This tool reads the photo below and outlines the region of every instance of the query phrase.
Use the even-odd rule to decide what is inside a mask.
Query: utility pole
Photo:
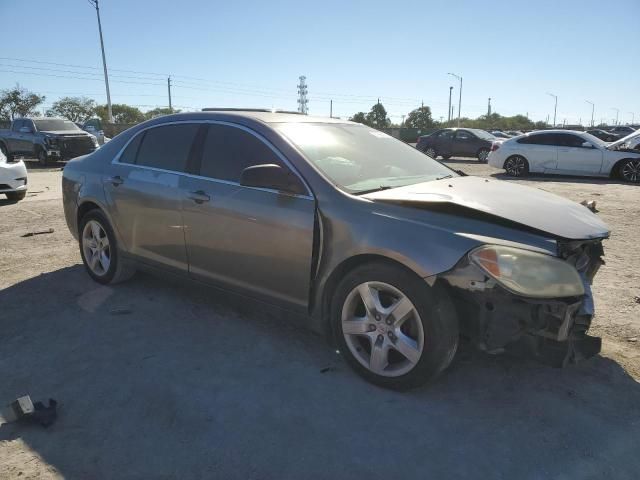
[[[458,79],[460,83],[459,90],[459,102],[458,109],[457,126],[460,127],[461,106],[462,90],[462,77],[457,75],[453,73],[447,73],[450,75]]]
[[[168,89],[168,94],[169,110],[172,114],[172,106],[171,87],[171,78],[170,75],[167,79]]]
[[[449,90],[449,94],[448,119],[448,123],[450,123],[452,114],[452,108],[451,104],[452,96],[452,91],[454,87],[450,85]]]
[[[297,101],[298,103],[298,111],[301,113],[306,115],[308,112],[307,104],[308,106],[308,98],[307,100],[308,89],[306,83],[306,76],[300,76],[299,79],[300,83],[297,85],[299,97]]]
[[[595,104],[592,102],[588,100],[585,100],[586,102],[592,106],[591,122],[591,126],[593,129],[594,125],[594,116]]]
[[[491,115],[491,99],[489,96],[488,101],[488,106],[487,117],[488,119]]]
[[[106,60],[103,40],[103,36],[101,26],[101,22],[99,10],[99,0],[88,0],[91,5],[96,9],[99,31],[104,73],[107,99],[108,117],[110,123],[113,123],[112,106],[111,101]]]
[[[618,125],[619,109],[614,107],[611,109],[616,111],[616,116],[614,125]]]
[[[631,125],[634,125],[635,123],[635,113],[633,112],[627,112],[627,113],[632,115]]]
[[[554,97],[555,101],[554,112],[554,117],[553,126],[555,129],[556,124],[557,106],[557,101],[558,97],[552,93],[547,92],[547,94],[553,97]]]
[[[332,103],[333,103],[331,99],[330,102],[330,118],[334,118],[332,116]]]

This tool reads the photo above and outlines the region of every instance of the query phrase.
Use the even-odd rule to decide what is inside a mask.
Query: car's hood
[[[90,135],[86,132],[82,131],[71,131],[67,130],[57,131],[45,131],[41,130],[40,133],[43,133],[48,135],[63,136],[86,136]]]
[[[627,142],[633,138],[634,138],[640,135],[640,130],[632,133],[626,136],[608,144],[606,148],[614,148]]]
[[[506,181],[466,176],[428,182],[366,194],[362,197],[375,201],[391,203],[427,209],[431,206],[439,211],[448,205],[462,207],[468,216],[473,216],[474,211],[478,212],[478,217],[502,219],[532,229],[565,239],[587,239],[608,237],[610,229],[600,218],[584,206],[561,197],[538,189],[522,186]],[[452,213],[456,215],[456,209],[451,209]]]

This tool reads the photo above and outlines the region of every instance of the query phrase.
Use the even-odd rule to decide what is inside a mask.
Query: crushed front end
[[[591,284],[600,266],[604,264],[602,239],[595,240],[558,242],[558,257],[552,257],[561,260],[574,268],[583,284],[579,294],[564,295],[559,287],[557,296],[552,294],[540,299],[538,295],[527,295],[510,288],[510,284],[496,279],[495,275],[474,261],[472,254],[465,255],[453,269],[437,277],[448,285],[458,312],[462,334],[468,337],[481,349],[491,353],[507,352],[532,357],[552,366],[561,367],[598,354],[601,349],[601,339],[587,335],[594,313],[594,305]],[[547,291],[552,291],[554,287],[547,282]]]

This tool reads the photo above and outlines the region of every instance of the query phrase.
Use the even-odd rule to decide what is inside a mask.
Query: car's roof
[[[296,113],[288,112],[268,111],[256,109],[249,109],[245,110],[237,109],[224,109],[226,108],[215,109],[211,108],[200,112],[196,112],[180,114],[175,114],[174,118],[182,115],[192,117],[209,117],[217,115],[234,116],[259,120],[265,123],[353,123],[346,120],[326,117],[312,116]]]
[[[554,133],[560,133],[579,134],[583,134],[586,132],[581,131],[565,129],[549,129],[547,130],[538,130],[532,131],[526,134],[527,135],[541,134]]]

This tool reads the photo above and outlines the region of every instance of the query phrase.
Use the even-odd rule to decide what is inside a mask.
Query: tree
[[[434,127],[434,122],[432,118],[431,110],[429,106],[424,106],[413,110],[409,113],[407,119],[405,123],[405,127],[410,128],[426,129]]]
[[[386,110],[381,103],[377,103],[373,105],[369,113],[367,113],[366,118],[367,124],[373,127],[378,129],[385,128],[389,127],[391,122],[387,116]]]
[[[22,117],[38,115],[35,110],[37,106],[44,102],[46,97],[29,91],[18,84],[13,88],[0,91],[0,118],[4,120],[12,120],[17,116]]]
[[[95,113],[96,105],[94,100],[86,97],[64,97],[53,103],[52,108],[47,111],[47,116],[58,116],[66,118],[71,121],[76,122],[83,122],[92,117]]]
[[[132,124],[139,123],[145,120],[145,116],[138,108],[124,104],[112,104],[112,111],[114,123],[119,124]],[[101,119],[103,123],[109,123],[107,105],[98,105],[95,110],[96,115]]]
[[[180,113],[181,110],[165,108],[155,108],[144,113],[144,115],[146,119],[150,119],[155,118],[159,116],[166,115],[174,113]]]
[[[366,116],[364,112],[358,112],[352,116],[349,120],[355,122],[360,123],[365,125],[369,125]]]

